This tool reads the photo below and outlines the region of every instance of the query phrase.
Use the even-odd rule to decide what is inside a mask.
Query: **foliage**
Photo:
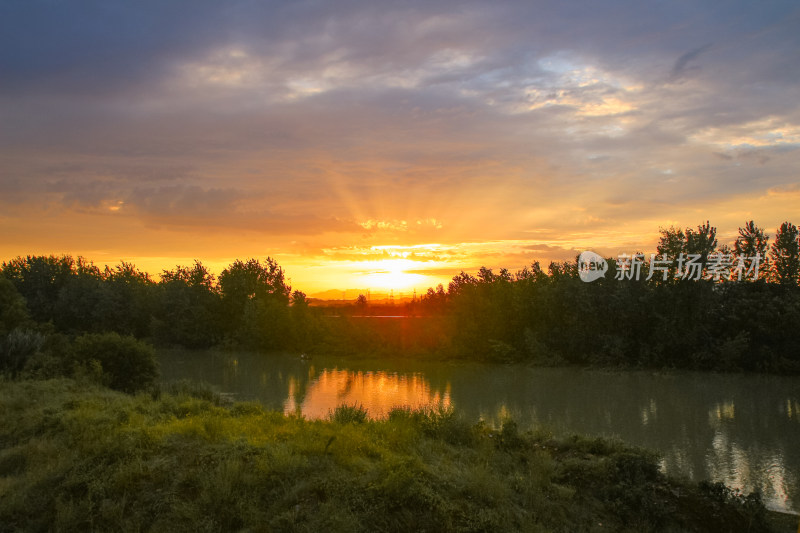
[[[30,319],[25,300],[17,290],[13,283],[6,278],[0,277],[0,337],[4,336],[13,330],[30,322]]]
[[[769,274],[768,251],[768,245],[769,237],[764,230],[755,225],[754,221],[751,220],[745,223],[744,227],[739,228],[739,235],[736,239],[734,245],[734,253],[748,257],[753,257],[757,255],[764,261],[759,271],[759,279],[766,279]]]
[[[457,414],[398,410],[388,420],[363,422],[311,421],[240,404],[227,408],[185,392],[130,396],[65,380],[5,383],[0,388],[0,530],[5,531],[288,531],[588,531],[768,531],[758,496],[736,496],[726,488],[708,488],[664,477],[650,453],[599,439],[574,438],[556,441],[545,435],[521,431],[509,420],[499,432],[480,425],[462,425]],[[448,438],[455,424],[459,438]]]
[[[643,269],[639,279],[614,280],[613,274],[592,283],[584,283],[576,276],[577,262],[552,263],[546,276],[537,263],[513,275],[482,268],[475,277],[463,272],[454,278],[446,293],[431,291],[422,299],[421,312],[445,317],[441,331],[448,344],[441,346],[450,356],[498,362],[527,361],[542,365],[565,364],[662,368],[667,367],[735,371],[800,372],[800,333],[794,325],[800,318],[800,290],[765,282],[762,269],[757,282],[742,283],[725,279],[715,280],[708,270],[708,256],[728,248],[717,248],[716,229],[707,222],[696,229],[663,229],[657,252],[673,259],[695,253],[700,259],[699,279],[681,279],[674,265],[666,280]],[[742,228],[734,247],[749,257],[763,253],[767,245],[766,235],[751,221]],[[786,257],[800,262],[791,225],[783,225],[787,236],[775,243]],[[616,261],[608,259],[613,273]]]
[[[40,351],[45,342],[45,336],[35,330],[16,328],[10,332],[0,344],[0,373],[5,373],[14,377],[22,370],[30,357]]]
[[[782,285],[797,287],[800,282],[800,238],[797,226],[788,222],[784,222],[778,229],[776,233],[776,238],[770,250],[770,256],[772,267],[773,280]]]
[[[222,334],[221,325],[218,317],[222,311],[220,299],[214,276],[198,260],[192,267],[178,266],[173,270],[165,270],[162,274],[154,311],[153,334],[161,344],[183,346],[189,348],[205,348],[215,345],[221,340]]]
[[[116,333],[104,333],[100,334],[86,334],[76,338],[72,346],[71,353],[73,360],[83,368],[92,372],[96,369],[100,371],[103,383],[113,389],[131,393],[144,389],[152,385],[158,374],[155,358],[155,352],[152,347],[130,336],[121,336]]]
[[[778,230],[774,243],[752,220],[745,223],[732,247],[718,242],[716,228],[708,221],[694,228],[661,228],[656,256],[674,259],[667,272],[649,271],[650,263],[642,263],[640,279],[617,280],[612,274],[588,284],[579,280],[577,261],[551,262],[546,273],[537,261],[515,273],[481,267],[475,275],[462,271],[447,285],[429,289],[421,299],[390,311],[409,318],[385,319],[376,316],[376,307],[364,298],[330,313],[311,305],[303,292],[290,289],[283,270],[274,259],[235,261],[216,278],[200,262],[164,271],[158,284],[127,262],[102,271],[82,258],[27,256],[3,264],[0,288],[0,341],[16,327],[34,328],[26,312],[43,328],[73,336],[88,333],[116,332],[165,345],[204,348],[216,345],[267,352],[276,350],[378,355],[401,353],[406,356],[473,359],[497,362],[528,362],[541,365],[572,364],[577,365],[776,372],[800,372],[800,292],[800,244],[797,227],[787,221]],[[762,257],[758,276],[746,275],[747,283],[713,275],[711,257],[735,253],[748,257]],[[689,257],[698,267],[686,276]],[[607,258],[612,273],[618,265],[614,258]]]
[[[3,263],[0,279],[0,335],[7,335],[15,326],[29,322],[27,308],[35,322],[52,324],[56,331],[68,334],[111,332],[154,340],[161,345],[205,348],[220,344],[263,350],[286,348],[310,349],[311,345],[319,341],[320,331],[303,293],[295,291],[292,300],[293,312],[289,311],[290,287],[286,284],[283,271],[274,259],[235,261],[217,278],[200,262],[163,271],[157,283],[130,263],[124,262],[102,270],[81,257],[61,256],[26,256]]]
[[[220,274],[219,281],[225,327],[234,343],[244,348],[266,350],[285,348],[291,338],[288,305],[290,300],[291,288],[285,281],[284,273],[275,260],[268,257],[264,264],[254,258],[245,262],[237,260]]]
[[[345,424],[352,423],[357,424],[364,423],[367,419],[368,411],[361,405],[339,405],[330,413],[329,418],[334,422],[341,424]]]

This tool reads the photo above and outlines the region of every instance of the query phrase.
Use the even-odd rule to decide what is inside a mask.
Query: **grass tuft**
[[[340,424],[362,424],[368,420],[368,410],[361,405],[339,405],[329,414],[329,419],[334,422]]]

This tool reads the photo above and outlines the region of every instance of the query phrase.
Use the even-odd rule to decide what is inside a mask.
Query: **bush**
[[[6,335],[15,329],[21,327],[30,322],[30,319],[25,299],[21,296],[12,282],[1,276],[0,277],[0,336]]]
[[[149,345],[130,336],[122,336],[116,333],[104,333],[100,334],[86,334],[75,339],[72,350],[72,354],[79,367],[93,374],[99,362],[103,384],[113,389],[131,393],[144,389],[153,384],[158,375],[154,349]]]
[[[42,334],[36,331],[27,329],[16,328],[9,333],[5,340],[0,339],[0,372],[5,372],[15,377],[20,370],[24,367],[28,359],[40,350],[44,344],[46,338]]]

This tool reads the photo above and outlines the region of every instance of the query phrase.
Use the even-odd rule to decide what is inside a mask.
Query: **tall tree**
[[[54,311],[54,322],[57,328],[61,331],[72,333],[92,331],[97,332],[114,330],[117,325],[115,317],[107,313],[112,295],[110,284],[106,282],[102,271],[96,265],[79,256],[76,261],[73,273],[65,282],[59,291]]]
[[[273,258],[268,257],[263,265],[258,259],[250,259],[245,262],[237,260],[221,273],[219,277],[219,283],[224,299],[240,304],[249,299],[273,299],[285,305],[289,303],[291,289],[285,280],[284,271]]]
[[[112,325],[109,329],[124,335],[133,335],[141,338],[150,335],[150,330],[155,283],[151,279],[148,273],[139,270],[134,264],[123,261],[112,268],[105,266],[104,277],[105,283],[109,290],[110,296],[104,303],[104,314]]]
[[[164,270],[159,283],[160,294],[155,310],[154,332],[161,341],[179,344],[188,347],[195,348],[211,346],[219,340],[220,297],[216,287],[215,278],[200,261],[196,261],[192,267],[177,266],[175,270]]]
[[[28,256],[24,258],[20,257],[3,264],[3,275],[14,283],[17,290],[25,299],[33,319],[39,322],[45,322],[53,320],[56,303],[59,292],[74,274],[74,259],[70,256]]]
[[[739,228],[739,234],[734,244],[734,249],[737,255],[754,256],[757,252],[763,258],[767,255],[768,241],[769,237],[764,230],[755,225],[753,220],[749,220],[744,226]]]
[[[775,241],[772,245],[770,252],[771,269],[773,280],[783,285],[797,286],[800,281],[800,240],[797,226],[787,221],[782,224],[777,230]]]
[[[661,235],[657,248],[658,260],[672,261],[668,269],[668,275],[667,279],[674,281],[677,277],[677,261],[681,254],[685,254],[687,251],[686,237],[682,229],[672,226],[668,228],[660,228],[659,231]],[[652,278],[657,281],[662,280],[661,274]]]
[[[660,229],[661,237],[657,249],[660,260],[663,256],[666,260],[671,260],[674,264],[668,267],[669,277],[700,279],[705,276],[705,268],[708,263],[708,256],[714,252],[717,247],[716,229],[707,221],[695,230],[688,228],[684,231],[673,227],[666,229]],[[678,263],[682,253],[684,256],[684,265],[679,270]],[[689,267],[689,254],[700,256],[691,262],[692,267]]]
[[[769,272],[768,259],[767,254],[769,237],[764,230],[755,225],[753,220],[749,220],[744,226],[739,228],[739,234],[734,244],[734,251],[736,255],[750,258],[758,256],[760,260],[758,279],[767,279]]]
[[[717,246],[716,227],[711,226],[708,220],[705,224],[699,225],[696,230],[686,229],[686,252],[692,254],[699,254],[701,257],[701,263],[705,265],[708,261],[708,256],[715,251]]]
[[[250,259],[245,262],[237,260],[220,274],[219,281],[227,332],[234,341],[247,348],[269,350],[285,346],[289,336],[289,307],[291,288],[286,282],[283,270],[274,259],[268,257],[263,265],[258,259]]]
[[[461,271],[458,275],[454,276],[448,286],[448,295],[452,297],[458,294],[462,293],[470,287],[472,287],[478,284],[478,279],[471,275],[463,271]]]
[[[177,266],[175,270],[164,270],[161,276],[161,283],[168,283],[174,281],[182,282],[188,286],[213,292],[216,285],[215,278],[199,260],[195,260],[193,267],[181,266]]]

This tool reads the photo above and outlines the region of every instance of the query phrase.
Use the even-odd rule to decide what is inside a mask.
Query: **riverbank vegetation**
[[[162,272],[158,280],[128,263],[102,269],[81,258],[46,256],[19,257],[3,263],[0,275],[0,372],[9,375],[27,374],[72,375],[76,355],[71,343],[82,335],[118,334],[165,346],[200,348],[218,346],[236,349],[463,359],[537,364],[800,373],[800,243],[797,227],[788,222],[779,227],[773,240],[752,222],[746,223],[732,246],[718,244],[715,228],[707,223],[692,229],[661,229],[658,257],[696,258],[697,268],[680,273],[676,264],[657,272],[649,261],[624,271],[615,258],[608,258],[608,275],[589,284],[580,280],[577,261],[550,264],[546,271],[537,262],[517,272],[481,268],[475,275],[461,272],[446,287],[430,288],[422,298],[393,308],[402,319],[369,318],[374,312],[364,298],[334,309],[313,307],[304,293],[289,287],[282,268],[273,259],[236,261],[215,278],[200,261]],[[720,275],[720,256],[728,258],[728,275]],[[749,258],[737,274],[733,257]],[[759,257],[758,271],[752,258]]]
[[[87,380],[0,381],[0,531],[576,531],[748,531],[770,531],[765,510],[757,495],[740,495],[719,484],[696,484],[664,477],[653,454],[610,441],[575,437],[556,441],[546,434],[520,431],[509,419],[498,429],[468,423],[451,410],[415,411],[394,409],[385,420],[369,420],[358,406],[338,408],[327,420],[312,421],[268,411],[251,402],[228,405],[207,389],[189,384],[165,385],[134,396],[106,389]]]
[[[161,273],[158,280],[126,263],[102,270],[82,258],[31,256],[4,262],[0,274],[0,531],[103,531],[107,530],[434,531],[769,531],[768,516],[757,495],[741,495],[720,484],[696,484],[664,477],[653,454],[604,440],[575,437],[557,441],[547,434],[519,431],[511,419],[498,428],[469,423],[450,410],[416,412],[397,408],[384,420],[371,420],[359,406],[341,406],[325,421],[265,411],[259,404],[227,404],[213,392],[193,384],[159,385],[153,345],[312,352],[462,358],[500,362],[787,372],[800,370],[800,290],[797,286],[797,229],[785,224],[761,273],[751,280],[681,279],[602,279],[587,284],[579,279],[577,262],[552,263],[546,273],[536,263],[514,274],[482,268],[475,276],[461,272],[451,283],[397,309],[402,319],[372,318],[363,300],[335,310],[313,307],[302,292],[290,289],[281,267],[272,259],[236,261],[215,278],[200,262]],[[703,253],[718,249],[714,230],[708,223],[694,231],[663,230],[658,252]],[[766,252],[766,236],[753,224],[744,227],[736,250]]]

